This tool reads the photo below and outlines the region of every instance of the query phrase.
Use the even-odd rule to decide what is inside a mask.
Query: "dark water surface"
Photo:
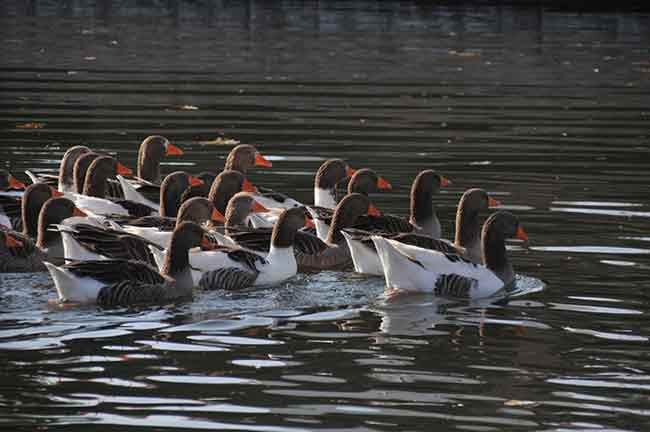
[[[149,133],[165,134],[186,151],[183,157],[165,160],[165,171],[220,169],[231,146],[197,143],[223,135],[257,145],[275,166],[255,172],[251,179],[311,203],[313,174],[323,159],[342,156],[356,167],[374,167],[396,187],[375,199],[383,212],[406,213],[409,182],[420,169],[436,168],[455,183],[437,199],[445,236],[451,237],[455,204],[466,187],[483,186],[519,215],[531,239],[529,246],[513,245],[511,253],[523,287],[546,289],[501,306],[444,301],[428,296],[408,296],[389,302],[382,297],[383,280],[333,272],[301,276],[283,286],[234,294],[200,292],[192,302],[164,308],[116,311],[48,306],[55,293],[47,275],[2,275],[0,286],[0,428],[19,430],[112,430],[226,429],[260,431],[299,430],[393,431],[398,430],[648,430],[650,411],[649,286],[650,272],[650,15],[618,13],[583,14],[546,8],[434,7],[423,3],[347,2],[335,3],[269,2],[83,1],[0,1],[0,159],[13,171],[53,171],[67,146],[83,144],[117,153],[122,161],[134,167],[138,142]],[[19,128],[34,122],[41,128]]]

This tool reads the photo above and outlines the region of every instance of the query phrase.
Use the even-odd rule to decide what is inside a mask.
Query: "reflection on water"
[[[82,143],[114,154],[133,167],[140,139],[151,133],[165,134],[186,151],[184,156],[164,162],[163,170],[220,170],[233,139],[258,145],[275,166],[252,173],[252,180],[311,202],[314,171],[326,157],[343,157],[354,167],[373,166],[395,189],[372,197],[381,211],[405,214],[411,178],[422,168],[436,168],[454,182],[434,198],[445,235],[451,237],[456,202],[466,188],[480,186],[503,201],[504,208],[518,214],[532,242],[508,245],[519,275],[514,297],[506,301],[466,303],[420,295],[385,298],[382,279],[337,272],[302,275],[282,286],[234,293],[199,293],[191,303],[131,310],[102,311],[92,307],[63,308],[47,302],[55,296],[47,275],[0,275],[0,406],[0,421],[15,431],[48,427],[84,431],[90,424],[100,428],[257,430],[431,430],[431,425],[460,430],[642,430],[647,421],[648,366],[648,204],[650,15],[610,11],[581,13],[549,6],[441,6],[424,2],[218,2],[208,1],[124,2],[21,1],[0,1],[0,159],[23,180],[23,169],[54,173],[66,147]]]

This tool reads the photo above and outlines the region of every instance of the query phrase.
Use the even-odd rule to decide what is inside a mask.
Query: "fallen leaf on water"
[[[179,106],[178,109],[183,110],[199,110],[199,107],[191,105],[181,105],[183,106]]]
[[[465,51],[459,52],[454,50],[450,50],[449,53],[449,54],[454,55],[461,57],[467,57],[465,58],[476,57],[480,57],[481,54],[477,52],[469,52]]]
[[[220,137],[211,140],[197,141],[198,144],[206,145],[207,144],[228,145],[236,145],[240,143],[240,141],[233,139],[225,137]]]
[[[17,130],[18,129],[40,129],[44,127],[46,123],[34,122],[29,122],[27,123],[16,125]]]
[[[505,407],[506,406],[527,406],[534,405],[537,403],[533,401],[512,400],[509,400],[504,402]]]

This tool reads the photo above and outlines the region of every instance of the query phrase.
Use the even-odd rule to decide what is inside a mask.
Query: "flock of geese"
[[[458,203],[454,241],[441,240],[441,228],[433,205],[434,195],[451,182],[433,170],[424,170],[414,178],[410,192],[410,214],[408,218],[380,214],[368,195],[392,186],[369,168],[354,170],[341,159],[325,160],[315,175],[314,204],[306,206],[286,195],[251,184],[245,177],[251,168],[273,166],[251,145],[238,145],[231,150],[221,173],[204,172],[193,176],[180,170],[161,178],[160,161],[165,157],[184,153],[163,136],[150,136],[140,144],[136,174],[113,157],[78,145],[67,150],[61,162],[58,176],[27,173],[33,183],[27,187],[6,171],[0,173],[0,272],[50,272],[61,302],[94,303],[106,308],[170,302],[192,297],[194,290],[238,290],[252,286],[278,284],[302,272],[354,269],[357,273],[384,276],[389,292],[415,291],[465,298],[485,298],[508,289],[516,277],[506,251],[505,239],[516,238],[526,241],[528,237],[514,214],[498,210],[481,223],[481,213],[500,204],[481,189],[467,189]]]

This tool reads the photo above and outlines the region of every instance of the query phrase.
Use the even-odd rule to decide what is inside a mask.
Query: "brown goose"
[[[363,168],[354,172],[353,176],[349,180],[345,179],[338,184],[335,192],[337,202],[349,193],[360,193],[367,195],[379,192],[381,190],[392,189],[392,185],[384,178],[378,175],[374,170],[367,168]],[[340,186],[344,186],[342,190]]]
[[[52,187],[44,183],[36,183],[29,186],[23,193],[21,198],[7,207],[11,215],[11,225],[14,231],[22,232],[22,234],[35,240],[37,236],[38,228],[38,221],[39,213],[44,203],[50,198],[63,195]],[[0,227],[0,229],[11,229],[6,224],[5,227]]]
[[[0,245],[0,272],[36,272],[45,271],[44,260],[62,262],[63,252],[60,234],[49,229],[53,225],[59,224],[64,220],[73,216],[86,216],[78,210],[70,200],[61,197],[49,198],[43,205],[37,218],[38,226],[36,240],[16,231],[1,231],[0,235],[4,236],[3,249]],[[32,186],[40,185],[47,188],[51,187],[41,183]],[[29,200],[34,197],[25,197]]]
[[[77,261],[58,267],[49,263],[45,263],[54,281],[60,300],[78,303],[95,303],[106,308],[144,304],[171,302],[191,297],[193,284],[188,256],[188,251],[205,243],[204,230],[198,225],[191,222],[183,222],[174,231],[170,247],[167,252],[161,272],[144,262],[131,260]]]
[[[240,144],[232,149],[227,158],[225,163],[224,170],[233,170],[238,171],[245,175],[247,174],[248,170],[256,166],[268,167],[272,167],[272,163],[263,157],[259,151],[252,145],[244,144]]]
[[[462,196],[457,207],[455,240],[453,244],[444,240],[435,239],[429,236],[415,233],[395,233],[376,231],[372,232],[356,229],[347,229],[343,232],[353,257],[356,272],[366,274],[383,275],[383,269],[370,235],[377,235],[398,241],[403,243],[447,253],[458,254],[475,263],[481,263],[480,242],[480,212],[501,204],[498,201],[488,196],[484,189],[469,189]]]
[[[219,212],[207,198],[199,197],[193,197],[183,202],[179,209],[176,217],[148,216],[135,219],[129,219],[122,221],[113,219],[119,224],[124,225],[124,229],[129,232],[147,237],[147,234],[140,234],[139,228],[154,228],[160,231],[172,231],[179,221],[191,221],[201,225],[209,225],[218,223],[222,224],[225,220],[224,216]],[[142,232],[148,232],[151,230],[142,230]]]
[[[145,138],[140,145],[138,153],[137,172],[137,177],[147,182],[158,184],[161,180],[160,169],[160,162],[164,156],[182,155],[183,151],[178,147],[172,144],[166,137],[156,135]]]
[[[314,206],[326,208],[333,210],[338,202],[336,198],[336,187],[341,181],[354,175],[355,171],[341,159],[328,159],[319,168],[315,176],[314,185]]]
[[[264,259],[259,254],[239,248],[221,247],[217,250],[190,253],[190,261],[193,268],[200,269],[203,274],[199,282],[199,286],[205,289],[222,289],[231,290],[240,289],[251,286],[276,284],[284,281],[296,274],[297,266],[293,248],[296,233],[305,223],[307,219],[305,208],[294,208],[283,211],[274,227],[271,237],[271,246],[269,252]]]
[[[447,178],[436,173],[432,170],[424,170],[417,175],[412,184],[410,192],[410,215],[408,219],[390,215],[383,215],[376,217],[371,217],[363,218],[357,222],[355,228],[373,231],[379,231],[391,233],[404,232],[413,232],[426,235],[435,238],[440,238],[440,225],[433,203],[433,195],[439,192],[441,187],[445,187],[451,183]]]
[[[161,184],[160,163],[163,157],[183,154],[181,149],[169,142],[167,138],[160,136],[149,136],[142,141],[139,148],[137,166],[137,176],[128,180],[118,176],[119,183],[109,179],[109,186],[110,196],[116,198],[125,199],[136,202],[140,202],[144,204],[153,203],[152,208],[157,208],[159,200]]]
[[[336,197],[336,203],[346,195],[352,193],[360,193],[367,196],[372,193],[376,192],[380,189],[388,189],[392,187],[384,178],[379,176],[374,170],[366,168],[356,170],[347,183],[347,193],[339,198],[338,184],[333,193]],[[315,232],[320,239],[325,239],[329,230],[329,224],[334,211],[335,206],[331,209],[324,207],[315,206],[310,208],[310,213],[317,216],[315,219]],[[344,178],[339,184],[347,180]]]
[[[110,156],[99,156],[93,160],[87,170],[83,188],[83,194],[71,194],[70,196],[78,207],[87,213],[95,215],[110,216],[114,215],[121,216],[131,216],[140,217],[149,215],[156,212],[148,206],[128,200],[116,200],[112,201],[105,198],[107,189],[107,179],[115,177],[118,174],[129,174],[130,170]],[[80,158],[75,167],[76,173],[80,165],[88,154]]]
[[[156,264],[148,246],[156,247],[161,250],[169,247],[173,234],[172,230],[183,222],[188,221],[201,225],[210,223],[216,212],[211,203],[205,198],[198,197],[189,200],[181,206],[177,218],[158,218],[168,225],[166,230],[162,230],[157,227],[148,228],[128,226],[123,230],[96,226],[85,223],[70,224],[58,227],[62,234],[65,258],[78,261],[88,261],[108,259],[135,259],[154,265]],[[152,219],[148,217],[141,220]]]
[[[273,228],[249,228],[246,223],[248,217],[254,213],[268,211],[256,199],[256,195],[246,192],[239,192],[229,201],[225,217],[225,235],[215,232],[211,233],[220,244],[232,247],[240,247],[266,255],[270,249]],[[305,253],[315,253],[326,248],[326,244],[315,236],[301,231],[297,231],[294,243],[294,251]]]
[[[73,171],[78,158],[84,154],[91,152],[89,148],[85,146],[73,146],[66,151],[60,163],[60,165],[58,177],[53,175],[45,174],[36,175],[30,171],[26,171],[33,183],[41,182],[49,185],[57,189],[59,192],[70,193],[79,192],[75,185]]]
[[[188,187],[181,196],[181,203],[182,203],[194,197],[208,197],[209,192],[212,184],[216,178],[218,174],[210,171],[206,171],[198,174],[196,177],[202,181],[202,183]]]
[[[21,214],[21,199],[25,185],[4,169],[0,169],[0,225],[9,228],[19,229]]]
[[[225,170],[218,175],[213,182],[208,195],[208,199],[212,202],[214,206],[221,214],[225,214],[228,203],[235,194],[241,191],[246,191],[251,192],[255,190],[254,186],[247,180],[241,172],[232,170]]]
[[[341,234],[341,229],[353,226],[365,215],[379,215],[378,211],[370,202],[367,196],[357,193],[348,195],[337,205],[329,231],[325,241],[321,240],[315,236],[306,232],[299,231],[295,234],[294,243],[295,258],[300,271],[312,271],[330,269],[344,269],[352,265],[352,261],[348,248]],[[229,238],[240,246],[262,252],[269,251],[272,236],[268,229],[261,228],[249,229],[227,225],[229,213],[226,214],[226,221]]]
[[[483,227],[481,238],[482,259],[485,265],[475,264],[457,255],[416,247],[378,236],[372,237],[382,262],[387,287],[392,290],[426,292],[431,292],[436,295],[469,298],[483,298],[492,296],[504,289],[508,289],[514,282],[515,273],[506,252],[505,239],[514,237],[527,242],[528,237],[519,223],[518,218],[509,212],[499,211],[488,218]]]

